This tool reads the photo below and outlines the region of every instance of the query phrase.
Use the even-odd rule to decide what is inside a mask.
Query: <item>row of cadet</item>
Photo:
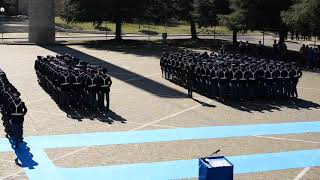
[[[70,55],[66,54],[67,55],[48,56],[46,57],[38,56],[35,62],[35,69],[38,77],[39,83],[53,98],[58,104],[62,108],[67,110],[71,108],[93,110],[97,109],[102,110],[109,110],[110,104],[110,89],[112,82],[110,77],[107,73],[107,69],[99,67],[95,65],[91,65]]]
[[[193,91],[211,98],[219,99],[222,101],[228,100],[237,101],[241,101],[252,100],[256,98],[265,99],[273,99],[294,98],[298,98],[297,87],[299,79],[302,75],[302,71],[293,63],[278,62],[273,60],[255,58],[246,56],[242,56],[238,54],[231,54],[216,52],[209,54],[207,52],[201,53],[185,50],[175,52],[167,52],[163,53],[160,62],[163,77],[179,85],[188,89],[188,96],[191,97]]]
[[[16,88],[11,84],[7,78],[6,74],[0,69],[0,104],[2,116],[3,124],[5,128],[6,134],[7,132],[7,137],[11,139],[15,144],[16,149],[19,145],[19,144],[23,142],[23,127],[24,117],[27,113],[27,109],[24,102],[20,99],[20,94]]]

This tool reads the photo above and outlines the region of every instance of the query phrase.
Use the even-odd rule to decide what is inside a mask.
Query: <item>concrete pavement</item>
[[[186,98],[186,90],[167,81],[162,78],[159,63],[160,51],[146,52],[145,47],[136,47],[128,49],[113,49],[109,47],[63,46],[7,45],[0,45],[1,61],[0,66],[7,74],[10,81],[21,92],[22,97],[29,109],[25,122],[25,130],[26,142],[30,144],[30,153],[34,155],[33,160],[38,163],[33,171],[27,167],[23,168],[16,166],[14,160],[19,153],[11,150],[7,143],[2,125],[0,128],[0,149],[6,149],[12,152],[0,152],[0,179],[25,179],[39,175],[44,172],[59,173],[65,178],[72,177],[73,172],[80,172],[86,176],[93,172],[108,172],[120,164],[122,168],[134,167],[138,164],[145,163],[151,167],[173,162],[179,164],[184,161],[183,166],[188,165],[190,160],[210,154],[217,149],[221,149],[221,155],[241,157],[246,156],[280,153],[289,154],[302,153],[306,150],[313,150],[320,149],[319,132],[310,132],[302,131],[305,123],[315,123],[312,127],[317,128],[320,115],[320,86],[318,82],[320,77],[318,73],[305,72],[299,83],[299,100],[291,102],[283,101],[276,102],[260,101],[224,104],[196,94],[193,99]],[[80,117],[75,114],[67,114],[58,107],[48,94],[44,92],[38,84],[33,67],[36,55],[61,54],[68,53],[87,61],[108,68],[113,81],[111,92],[111,112],[107,117],[93,116]],[[264,172],[262,168],[256,172],[235,175],[235,179],[293,179],[302,173],[302,179],[317,179],[320,175],[320,167],[300,167],[290,168],[282,166],[287,168]],[[232,135],[218,138],[210,137],[199,139],[201,133],[194,133],[201,128],[223,128],[228,125],[237,128],[242,127],[248,125],[254,128],[241,131],[223,131]],[[272,124],[276,127],[282,123],[289,123],[282,128],[262,128],[262,131],[271,131],[267,134],[261,134],[257,136],[254,130],[260,128],[262,124]],[[138,138],[135,142],[128,143],[129,138],[122,138],[131,133],[130,138]],[[183,132],[170,137],[167,130]],[[247,133],[246,136],[234,137],[239,133]],[[259,161],[260,166],[266,164],[268,160]],[[311,156],[318,155],[318,151],[311,151]],[[190,131],[181,131],[181,128],[190,128]],[[107,175],[102,174],[101,178],[108,179]],[[126,170],[119,175],[126,176]],[[293,128],[294,123],[302,124]],[[159,141],[171,137],[176,138]],[[160,172],[166,169],[156,169]],[[213,135],[219,131],[212,131]],[[111,141],[116,143],[107,145]],[[148,171],[144,172],[147,178]],[[80,138],[84,136],[89,139]]]

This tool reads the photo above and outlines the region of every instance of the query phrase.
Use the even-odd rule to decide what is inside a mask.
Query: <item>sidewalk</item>
[[[105,40],[109,40],[114,38],[114,34],[109,34],[106,38],[106,34],[86,33],[76,33],[60,32],[56,32],[56,39],[58,43],[71,43],[88,41]],[[28,33],[5,33],[4,36],[3,43],[8,44],[28,44]],[[163,35],[154,35],[132,34],[124,34],[122,39],[131,40],[161,40]],[[259,41],[263,41],[263,37],[254,35],[238,35],[238,41],[242,41],[246,42],[247,41],[252,44],[258,44]],[[310,41],[293,41],[289,40],[291,41],[287,41],[288,50],[299,51],[303,43],[304,44],[314,44]],[[264,45],[272,47],[274,40],[278,40],[278,37],[275,35],[266,35],[264,39]],[[179,34],[175,35],[168,35],[168,39],[190,39],[192,36],[185,34]],[[232,35],[216,35],[215,38],[228,41],[232,41]],[[199,35],[199,38],[206,39],[214,39],[213,35]]]

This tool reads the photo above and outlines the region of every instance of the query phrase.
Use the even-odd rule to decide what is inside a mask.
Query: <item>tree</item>
[[[190,25],[191,35],[192,39],[198,39],[196,27],[196,20],[195,22],[196,13],[195,9],[194,0],[174,0],[175,16],[176,14],[177,19],[186,21],[190,23]]]
[[[264,30],[270,31],[279,32],[279,36],[280,42],[284,42],[288,29],[286,25],[282,22],[281,16],[281,12],[289,9],[290,5],[292,4],[292,0],[255,0],[255,3],[250,3],[249,6],[247,15],[249,27],[252,30],[259,30],[266,31]]]
[[[163,22],[166,23],[168,19],[173,19],[185,21],[190,23],[190,27],[192,39],[197,39],[196,21],[195,18],[194,0],[150,0],[147,7],[146,14],[144,15],[144,19],[155,23]]]
[[[195,5],[196,17],[200,27],[209,27],[216,26],[218,22],[217,15],[216,11],[215,0],[196,0]]]
[[[264,31],[266,30],[271,31],[275,31],[279,32],[280,41],[284,41],[284,38],[287,31],[287,28],[283,22],[282,24],[281,16],[281,12],[288,10],[293,0],[231,0],[231,9],[233,10],[230,15],[223,18],[221,21],[232,26],[240,27],[240,29],[233,27],[237,30],[260,30]]]
[[[89,0],[69,0],[66,4],[65,12],[63,16],[67,21],[72,22],[92,22],[98,25],[105,21],[110,21],[116,23],[116,40],[122,40],[121,34],[122,24],[124,22],[128,22],[132,21],[136,17],[138,17],[140,13],[143,13],[144,7],[146,1],[142,0],[93,0],[87,1]]]
[[[223,15],[230,13],[229,2],[228,0],[196,0],[195,3],[195,11],[197,22],[199,23],[199,27],[215,27],[217,26],[219,22],[218,19],[218,15]]]
[[[304,34],[312,34],[318,36],[320,35],[320,1],[318,0],[297,0],[290,8],[288,11],[282,12],[282,19],[285,24],[294,30],[298,32],[300,32]]]
[[[0,0],[0,7],[4,7],[5,9],[5,14],[9,15],[13,15],[17,14],[18,4],[17,6],[17,1],[15,0],[14,1],[10,0]]]
[[[175,5],[173,0],[149,0],[149,1],[144,12],[144,14],[138,19],[143,19],[141,20],[153,23],[167,23],[168,19],[175,18],[175,9],[174,5]]]
[[[227,15],[220,15],[219,18],[219,22],[223,25],[227,27],[231,30],[233,31],[233,45],[236,45],[237,43],[237,34],[238,32],[243,30],[247,30],[248,28],[246,20],[246,11],[243,9],[242,9],[238,7],[242,7],[242,0],[231,0],[230,3],[230,7],[231,13]]]

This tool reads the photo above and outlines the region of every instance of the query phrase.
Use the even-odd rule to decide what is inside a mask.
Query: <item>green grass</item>
[[[98,28],[91,23],[70,23],[66,22],[63,18],[57,17],[56,16],[55,21],[57,25],[65,28],[77,30],[86,30],[90,31],[97,30],[101,30],[105,31],[107,29],[112,33],[114,33],[115,28],[115,24],[110,22],[111,23],[105,23],[101,24]],[[166,31],[164,25],[150,24],[145,24],[141,23],[140,25],[136,23],[124,23],[122,28],[124,33],[141,33],[154,35],[155,34],[160,34]],[[190,34],[190,27],[188,23],[183,22],[179,22],[177,23],[173,23],[168,25],[167,28],[167,33],[170,34]],[[216,34],[231,34],[231,32],[228,28],[220,26],[217,26],[215,32],[216,30]],[[198,35],[199,34],[213,34],[214,30],[214,28],[197,28]],[[260,32],[248,32],[248,34],[257,34]]]
[[[59,17],[56,17],[55,20],[56,25],[57,25],[64,28],[78,30],[87,30],[91,31],[92,30],[96,30],[92,23],[67,23],[66,21]]]

